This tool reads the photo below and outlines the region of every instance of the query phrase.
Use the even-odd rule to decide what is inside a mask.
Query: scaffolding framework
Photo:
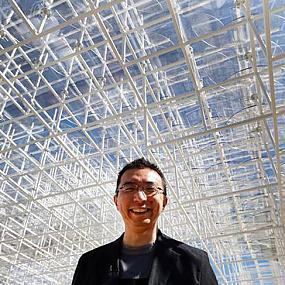
[[[70,284],[79,257],[82,253],[115,239],[123,232],[123,223],[112,201],[118,171],[129,161],[143,156],[158,164],[165,174],[170,201],[159,222],[160,228],[170,236],[207,251],[220,284],[281,285],[285,283],[285,42],[285,0],[270,1],[266,0],[116,0],[112,1],[88,0],[0,0],[0,284]]]

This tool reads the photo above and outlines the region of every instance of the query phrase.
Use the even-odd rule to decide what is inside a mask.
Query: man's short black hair
[[[167,195],[166,188],[166,180],[163,173],[159,167],[155,164],[149,161],[142,157],[142,158],[137,159],[125,165],[121,170],[118,175],[117,179],[116,192],[116,196],[118,193],[118,189],[121,179],[122,175],[128,170],[133,169],[140,169],[149,168],[157,172],[158,173],[162,180],[163,188],[164,192],[162,193],[166,196]]]

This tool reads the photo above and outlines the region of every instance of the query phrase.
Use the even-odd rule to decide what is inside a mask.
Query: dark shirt
[[[123,246],[120,257],[120,278],[119,285],[147,285],[152,265],[153,258],[154,254],[154,244],[149,244],[151,245],[147,245],[139,247],[131,247]]]

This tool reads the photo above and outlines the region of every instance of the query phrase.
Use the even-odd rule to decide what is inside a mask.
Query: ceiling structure
[[[285,284],[285,233],[284,229],[285,157],[285,0],[218,0],[214,1],[188,0],[123,0],[111,1],[71,0],[45,1],[23,0],[0,0],[0,273],[0,284],[70,284],[78,258],[84,252],[119,237],[124,228],[112,201],[117,173],[128,161],[144,156],[157,163],[166,174],[170,201],[160,221],[160,228],[169,235],[207,251],[220,284]]]

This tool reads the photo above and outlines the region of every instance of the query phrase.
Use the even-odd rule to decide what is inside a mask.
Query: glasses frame
[[[118,192],[120,192],[125,194],[132,195],[137,192],[140,191],[144,192],[144,193],[146,197],[150,197],[154,196],[158,194],[165,194],[165,190],[160,186],[159,186],[155,183],[141,185],[133,182],[127,182],[118,188]],[[154,190],[155,191],[150,192],[146,190],[148,187],[152,187]],[[131,186],[135,188],[130,189],[132,188],[127,189],[128,185],[130,188]]]

